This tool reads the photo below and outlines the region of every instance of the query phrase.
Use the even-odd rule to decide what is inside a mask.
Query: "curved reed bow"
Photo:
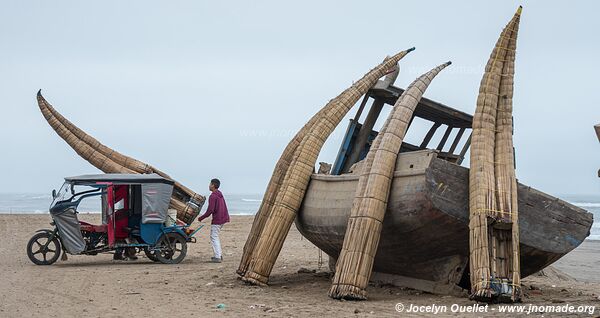
[[[43,115],[48,123],[59,136],[68,144],[84,159],[100,170],[106,173],[135,173],[140,174],[155,173],[167,178],[172,179],[165,173],[148,164],[122,154],[106,146],[76,126],[54,109],[50,103],[48,103],[42,95],[40,90],[37,94],[38,105]],[[180,183],[175,181],[175,185],[170,204],[170,208],[177,210],[177,215],[178,219],[188,224],[192,223],[199,213],[201,208],[205,201],[205,197],[194,192]]]

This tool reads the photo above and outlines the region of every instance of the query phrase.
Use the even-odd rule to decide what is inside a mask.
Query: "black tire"
[[[144,247],[144,252],[147,258],[154,262],[159,262],[159,260],[156,256],[156,252],[152,250],[151,251],[149,247]]]
[[[58,260],[60,256],[62,251],[60,242],[57,236],[51,239],[52,234],[47,232],[41,232],[34,235],[29,241],[27,245],[27,254],[29,258],[34,264],[39,265],[50,265],[54,263]]]
[[[177,264],[181,262],[185,257],[187,252],[187,243],[185,238],[180,234],[171,232],[162,235],[159,239],[157,243],[155,255],[159,262],[166,264]]]

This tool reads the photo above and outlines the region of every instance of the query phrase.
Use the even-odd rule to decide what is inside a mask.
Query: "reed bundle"
[[[252,226],[246,242],[244,246],[242,256],[238,270],[236,271],[238,275],[243,276],[247,271],[251,256],[260,235],[271,212],[282,183],[284,177],[291,163],[295,151],[308,131],[312,129],[317,119],[321,117],[323,113],[333,106],[328,104],[313,116],[298,132],[286,147],[276,164],[268,185],[263,196],[262,202],[254,218]]]
[[[124,155],[104,145],[72,123],[53,108],[51,104],[47,102],[39,91],[37,95],[37,99],[39,107],[44,117],[56,133],[64,140],[84,159],[100,170],[106,173],[157,173],[163,177],[171,179],[167,174],[147,164],[133,158]],[[174,191],[171,200],[170,207],[178,211],[178,219],[188,224],[192,223],[199,213],[202,206],[205,200],[205,197],[196,193],[179,183],[175,181]]]
[[[473,121],[473,130],[471,147],[470,188],[470,268],[472,292],[470,298],[482,301],[491,301],[499,296],[504,302],[508,294],[511,301],[518,301],[520,296],[519,232],[518,227],[517,188],[514,164],[514,154],[512,138],[512,108],[514,65],[518,27],[520,20],[521,6],[503,30],[490,57],[480,86],[476,109]]]
[[[336,270],[329,296],[338,299],[346,299],[361,300],[366,299],[366,290],[370,277],[381,233],[382,223],[385,213],[397,157],[399,151],[415,109],[423,94],[435,76],[451,63],[449,62],[437,67],[416,79],[397,100],[389,116],[380,132],[374,141],[363,164],[341,252],[336,264]]]
[[[270,273],[279,254],[285,238],[300,206],[307,186],[319,153],[325,141],[349,110],[358,100],[364,94],[401,59],[414,48],[399,53],[385,60],[380,64],[330,102],[323,108],[323,112],[314,117],[314,123],[307,129],[298,146],[294,149],[288,169],[282,172],[284,176],[275,196],[275,201],[270,211],[266,213],[263,228],[259,233],[254,248],[250,253],[250,260],[242,279],[248,283],[263,285],[267,283]]]
[[[238,270],[236,271],[238,275],[244,276],[249,264],[251,256],[259,236],[267,219],[271,212],[281,185],[283,178],[289,167],[293,157],[294,152],[299,145],[306,134],[309,130],[313,129],[315,123],[324,113],[329,112],[331,108],[336,105],[333,103],[329,103],[316,113],[302,128],[294,137],[286,147],[283,152],[275,167],[258,211],[256,214],[249,234],[243,250],[242,256]],[[396,64],[388,73],[384,80],[388,85],[394,81],[398,75],[398,65]]]

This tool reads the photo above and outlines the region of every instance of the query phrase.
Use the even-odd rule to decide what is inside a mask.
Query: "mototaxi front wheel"
[[[61,245],[59,239],[51,233],[47,232],[41,232],[34,235],[29,241],[27,245],[27,254],[29,258],[34,264],[39,265],[50,265],[56,262],[59,258],[61,254]]]

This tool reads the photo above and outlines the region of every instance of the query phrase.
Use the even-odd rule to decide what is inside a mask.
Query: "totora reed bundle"
[[[492,301],[515,302],[520,300],[519,230],[518,226],[517,185],[515,173],[512,127],[512,107],[514,66],[518,28],[520,20],[521,6],[502,32],[488,61],[480,87],[474,119],[471,149],[469,190],[470,220],[470,264],[471,298],[480,301]]]
[[[510,33],[507,52],[501,78],[496,123],[496,132],[494,162],[495,169],[497,206],[498,212],[496,222],[492,228],[493,237],[492,246],[492,276],[503,279],[503,284],[512,284],[512,288],[506,288],[500,293],[503,300],[512,302],[519,301],[521,296],[520,279],[519,229],[518,216],[517,185],[515,170],[513,139],[513,118],[512,114],[515,61],[516,53],[516,46],[519,24],[515,22]],[[520,8],[517,16],[520,16]]]
[[[257,225],[250,234],[248,242],[256,235],[254,246],[250,246],[243,252],[249,256],[243,262],[247,261],[248,265],[241,263],[237,273],[244,272],[243,280],[248,283],[263,285],[268,282],[268,278],[302,201],[318,155],[325,141],[349,110],[378,80],[390,70],[394,68],[397,62],[413,49],[409,49],[386,59],[380,64],[326,105],[311,121],[310,126],[303,132],[298,134],[291,143],[299,141],[297,146],[289,147],[291,155],[283,153],[281,160],[291,160],[285,171],[277,171],[278,166],[282,167],[287,165],[277,165],[274,174],[284,174],[279,186],[272,179],[269,185],[272,192],[264,194],[275,199],[271,206],[261,209],[260,220],[256,220],[264,223]]]
[[[259,208],[256,214],[248,237],[243,249],[242,256],[238,270],[236,271],[238,275],[243,276],[246,272],[257,241],[267,219],[271,212],[280,188],[283,178],[289,167],[295,150],[300,144],[307,132],[312,129],[316,121],[325,113],[329,112],[331,108],[336,105],[333,103],[329,103],[324,107],[311,118],[294,137],[286,147],[283,152],[275,167]],[[398,68],[397,63],[389,72],[385,79],[387,83],[394,81],[397,76]]]
[[[249,264],[251,255],[256,245],[258,238],[264,227],[264,225],[269,216],[274,204],[286,172],[289,168],[294,152],[301,142],[307,132],[313,128],[314,124],[320,116],[331,108],[333,104],[328,104],[311,118],[294,137],[286,147],[283,152],[275,167],[259,208],[256,214],[248,237],[243,249],[243,253],[237,273],[241,276],[245,274]]]
[[[451,62],[447,62],[433,69],[415,80],[397,100],[389,116],[380,132],[374,141],[363,164],[341,252],[336,264],[336,270],[329,296],[338,299],[347,299],[362,300],[366,299],[366,288],[369,281],[379,241],[388,198],[398,154],[414,111],[423,94],[435,76]]]
[[[154,173],[161,175],[163,177],[171,179],[167,174],[147,164],[122,154],[102,144],[97,140],[84,132],[56,111],[44,98],[39,90],[37,97],[38,105],[43,115],[49,124],[58,135],[64,140],[84,159],[100,170],[106,173],[137,173],[141,174]],[[192,223],[199,213],[201,208],[205,201],[205,197],[196,193],[176,181],[171,201],[170,207],[177,210],[177,218],[188,224]]]

